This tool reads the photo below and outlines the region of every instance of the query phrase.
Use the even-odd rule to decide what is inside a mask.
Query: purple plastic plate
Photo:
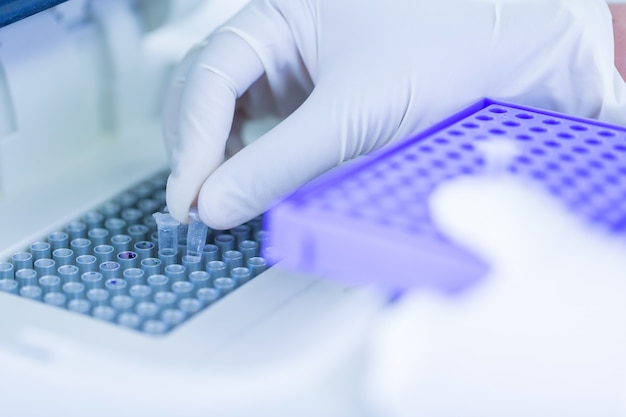
[[[485,172],[486,163],[483,145],[492,142],[515,144],[516,154],[501,168],[513,175],[524,176],[542,184],[549,193],[589,221],[599,223],[616,232],[626,228],[626,127],[618,126],[513,104],[485,99],[435,125],[417,136],[337,169],[295,192],[269,212],[267,221],[270,237],[268,256],[274,261],[281,260],[284,267],[353,284],[373,283],[388,290],[400,290],[410,287],[432,287],[447,291],[455,291],[467,287],[486,273],[487,264],[440,233],[431,220],[428,208],[429,194],[441,183],[462,175],[475,175]]]

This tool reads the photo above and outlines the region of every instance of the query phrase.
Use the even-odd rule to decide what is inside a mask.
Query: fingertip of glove
[[[188,217],[191,204],[185,196],[180,194],[177,182],[171,174],[167,181],[166,194],[166,203],[168,212],[177,220],[184,224],[188,223]]]
[[[200,217],[205,224],[214,229],[219,230],[224,230],[232,228],[246,222],[256,216],[256,213],[242,201],[232,194],[218,188],[210,191],[201,190],[198,200],[198,208]]]
[[[211,202],[204,204],[200,201],[199,206],[199,214],[201,219],[206,225],[215,230],[225,230],[230,229],[243,223],[249,219],[245,216],[242,216],[241,213],[235,210],[231,210],[225,209],[222,205]]]

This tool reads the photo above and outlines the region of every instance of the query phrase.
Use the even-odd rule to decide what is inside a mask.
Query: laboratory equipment
[[[335,398],[333,388],[326,383],[360,345],[365,325],[380,306],[378,297],[366,291],[345,292],[345,287],[271,267],[223,296],[203,275],[207,262],[222,260],[213,241],[201,249],[203,259],[192,280],[154,282],[149,277],[163,273],[168,265],[182,265],[183,258],[159,260],[156,226],[151,213],[165,209],[164,172],[168,163],[163,149],[159,110],[163,88],[171,68],[193,44],[239,8],[244,1],[214,2],[197,1],[69,0],[0,29],[0,245],[0,312],[5,319],[0,327],[0,387],[4,413],[28,416],[42,415],[58,405],[67,416],[129,414],[173,415],[207,415],[207,398],[214,416],[261,410],[300,410],[305,400],[320,412],[348,402],[348,397]],[[60,282],[53,277],[40,281],[35,267],[40,257],[54,260]],[[312,392],[328,393],[335,399],[315,405]],[[236,251],[236,237],[224,244]],[[230,291],[228,276],[224,281],[224,291]],[[188,282],[194,286],[195,298],[190,293]],[[258,229],[260,218],[249,227]],[[210,394],[198,395],[197,387]],[[172,306],[171,293],[178,297]],[[244,237],[245,227],[236,231]]]
[[[396,220],[389,214],[379,226],[349,220],[338,211],[340,222],[328,223],[323,210],[292,213],[294,198],[270,215],[270,232],[261,229],[261,218],[227,232],[216,232],[202,249],[201,267],[182,277],[177,265],[192,266],[182,250],[162,260],[157,251],[158,241],[137,224],[157,230],[151,212],[164,210],[163,177],[159,174],[166,166],[156,108],[167,72],[192,42],[217,25],[211,6],[198,6],[184,19],[156,24],[142,11],[166,2],[106,0],[70,1],[0,29],[0,192],[0,216],[3,220],[0,238],[0,311],[5,318],[0,333],[0,390],[4,407],[24,415],[42,415],[58,405],[67,416],[154,415],[318,415],[363,416],[360,392],[363,345],[372,319],[387,301],[386,294],[284,270],[283,263],[269,267],[263,253],[271,246],[293,266],[316,271],[332,247],[340,258],[352,247],[358,261],[342,258],[341,262],[324,264],[321,274],[350,279],[358,269],[366,280],[382,257],[397,255],[384,250]],[[479,126],[445,130],[443,137],[429,137],[450,124],[448,120],[418,138],[433,145],[415,152],[415,160],[425,164],[415,171],[427,188],[456,170],[469,154],[478,158],[480,145],[472,150],[466,140],[473,130],[512,119],[521,126],[500,126],[488,135],[504,139],[533,122],[548,131],[528,133],[532,140],[514,136],[523,154],[536,163],[551,145],[537,139],[564,126],[566,120],[597,133],[600,144],[587,143],[588,154],[570,149],[566,137],[553,139],[581,159],[604,168],[620,166],[621,155],[600,132],[620,134],[621,128],[496,102],[491,108],[520,109],[519,114],[543,115],[527,122],[510,112],[492,112],[482,103],[463,114],[463,118],[480,111],[493,119],[474,121]],[[422,220],[423,247],[440,248],[450,257],[461,256],[458,272],[473,267],[470,275],[451,274],[444,289],[472,286],[484,265],[464,249],[445,241],[428,221],[423,204],[417,204],[412,215]],[[37,260],[47,258],[47,241],[59,277],[38,281]],[[399,145],[346,169],[361,172],[411,145]],[[411,280],[386,274],[389,283],[406,286],[428,277],[411,264]],[[367,178],[373,184],[398,174],[411,155],[381,170],[383,178]],[[376,232],[376,252],[370,253],[360,245],[369,239],[354,239],[353,232]],[[605,197],[617,191],[612,182],[623,183],[619,169],[604,185]],[[277,216],[284,207],[293,230],[286,236]],[[319,201],[340,205],[351,202],[342,188],[335,199]],[[320,215],[302,240],[302,225],[310,221],[312,212]],[[534,172],[522,160],[515,157],[518,173]],[[323,179],[293,197],[305,196],[328,181]],[[560,168],[575,170],[573,162],[563,160]],[[348,267],[350,274],[339,276],[336,266]],[[332,243],[310,240],[327,236],[336,240]],[[545,124],[543,120],[562,120],[562,125]],[[191,31],[194,16],[203,24]],[[577,188],[562,185],[567,196]],[[488,165],[469,159],[479,170]],[[288,240],[297,256],[284,248]],[[385,273],[403,264],[386,265]],[[345,238],[347,243],[337,250],[336,243]],[[416,201],[424,203],[428,189]],[[386,213],[394,213],[394,207],[383,207]]]
[[[190,222],[188,226],[188,231],[186,240],[187,250],[186,252],[187,256],[201,257],[202,251],[204,247],[207,243],[206,239],[207,239],[208,228],[201,220],[198,213],[197,207],[195,207],[190,209],[189,216]]]
[[[445,291],[455,291],[471,285],[487,272],[488,265],[467,248],[460,247],[438,231],[429,211],[428,197],[441,183],[469,175],[515,175],[540,184],[544,190],[586,220],[601,225],[616,233],[623,228],[626,215],[623,204],[626,173],[626,131],[624,127],[513,104],[484,99],[430,128],[413,138],[339,170],[297,191],[272,211],[269,219],[273,256],[285,259],[282,265],[353,283],[373,283],[390,291],[414,287],[431,287]]]
[[[178,230],[181,223],[176,220],[168,213],[154,213],[153,215],[157,224],[158,230],[158,241],[159,251],[163,251],[163,254],[171,255],[177,252],[179,240],[178,235]]]

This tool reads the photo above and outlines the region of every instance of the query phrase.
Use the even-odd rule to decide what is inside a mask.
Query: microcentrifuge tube
[[[200,288],[196,293],[197,298],[204,306],[208,306],[220,298],[220,291],[214,288]]]
[[[208,231],[208,227],[200,219],[197,208],[191,208],[189,214],[190,221],[187,233],[187,256],[201,257],[206,242]]]
[[[34,263],[34,268],[37,272],[38,276],[49,275],[53,275],[56,271],[56,262],[52,259],[46,258],[37,259]]]
[[[167,309],[162,312],[160,316],[162,321],[166,324],[170,326],[175,326],[183,322],[186,318],[186,314],[181,311],[177,309]]]
[[[72,250],[67,248],[59,248],[54,250],[52,254],[54,260],[57,266],[57,268],[63,266],[72,264],[74,261],[74,255]]]
[[[189,316],[193,315],[199,311],[203,308],[203,303],[199,300],[195,298],[186,298],[179,301],[178,308],[182,311]]]
[[[6,292],[14,294],[17,294],[19,285],[18,284],[14,279],[8,278],[4,278],[0,279],[0,292]]]
[[[12,263],[8,262],[0,262],[0,279],[13,279],[14,277],[14,267]]]
[[[169,279],[171,283],[184,280],[186,277],[186,272],[184,266],[177,264],[171,264],[164,267],[165,274]]]
[[[51,257],[51,245],[46,242],[35,242],[30,245],[30,251],[33,256],[33,260],[36,261],[40,259],[49,258]]]
[[[188,298],[193,296],[194,288],[194,284],[188,281],[179,281],[173,283],[171,289],[172,293],[174,293],[180,299],[184,298]]]
[[[176,220],[168,213],[160,213],[158,212],[153,214],[158,228],[158,247],[159,251],[163,251],[164,249],[168,249],[177,252],[178,238],[178,227],[180,223]]]
[[[117,313],[116,310],[109,306],[103,305],[98,306],[94,307],[92,313],[93,317],[109,322],[113,322],[114,319]]]
[[[151,335],[161,335],[167,332],[169,328],[167,324],[159,320],[146,320],[143,324],[141,328],[144,333]]]

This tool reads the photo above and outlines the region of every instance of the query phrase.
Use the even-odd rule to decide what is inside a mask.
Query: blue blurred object
[[[0,0],[0,27],[3,27],[37,13],[67,1],[68,0]]]
[[[461,176],[499,173],[527,178],[542,185],[549,194],[558,199],[572,212],[615,233],[626,230],[626,212],[624,184],[626,177],[626,128],[619,126],[518,105],[485,99],[439,123],[415,137],[336,170],[294,193],[271,211],[268,219],[271,242],[270,261],[282,260],[284,266],[354,284],[373,283],[392,291],[413,287],[433,287],[448,291],[461,289],[478,280],[487,270],[486,263],[442,234],[431,219],[428,199],[433,190],[442,183]]]

